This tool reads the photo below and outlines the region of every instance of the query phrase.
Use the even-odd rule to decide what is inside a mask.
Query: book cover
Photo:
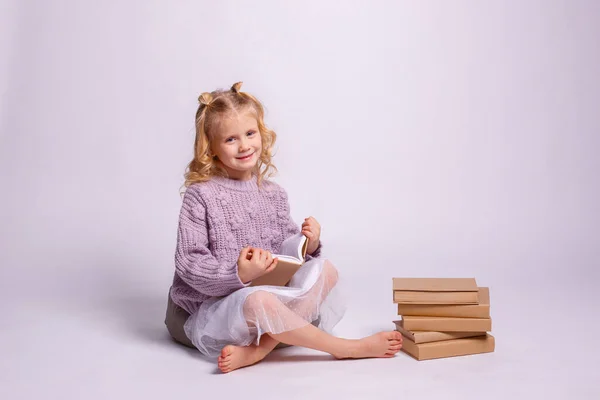
[[[403,328],[413,331],[425,331],[448,332],[486,332],[492,330],[492,322],[491,318],[469,318],[447,317],[406,316],[402,316]]]
[[[414,331],[403,328],[403,322],[401,321],[394,321],[397,331],[410,340],[415,343],[424,343],[456,339],[470,337],[481,336],[485,336],[486,332],[448,332],[426,331]]]
[[[434,359],[478,354],[494,352],[495,348],[495,338],[489,333],[484,336],[457,339],[417,344],[405,336],[403,341],[402,350],[419,361]]]
[[[478,287],[474,278],[393,278],[393,299],[394,303],[409,304],[478,304]]]
[[[417,291],[398,291],[394,291],[393,299],[394,303],[403,304],[478,304],[479,301],[478,292],[474,292],[470,291],[466,292],[450,291],[445,292]]]
[[[300,233],[287,239],[282,243],[279,254],[273,254],[273,258],[278,258],[278,263],[275,269],[268,273],[253,280],[249,286],[273,285],[271,286],[284,286],[290,281],[292,277],[304,263],[306,255],[308,243],[307,237]],[[252,257],[251,253],[247,256]]]
[[[475,278],[393,278],[393,290],[403,291],[450,292],[477,292],[478,290]]]
[[[489,288],[485,287],[480,287],[478,293],[479,304],[460,305],[452,304],[446,304],[442,305],[434,304],[398,304],[398,315],[413,316],[427,316],[450,317],[483,318],[490,318],[490,299]]]

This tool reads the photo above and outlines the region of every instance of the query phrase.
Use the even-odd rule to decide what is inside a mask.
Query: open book
[[[278,263],[275,269],[264,275],[255,279],[251,282],[250,286],[269,285],[280,286],[284,286],[290,281],[292,277],[304,263],[306,255],[308,243],[308,239],[301,232],[283,241],[279,253],[281,254],[273,254],[273,258],[278,258]]]

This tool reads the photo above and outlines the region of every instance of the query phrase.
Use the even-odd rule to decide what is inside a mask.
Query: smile
[[[248,160],[254,155],[254,152],[248,155],[249,156],[241,157],[236,157],[236,159],[243,161]]]

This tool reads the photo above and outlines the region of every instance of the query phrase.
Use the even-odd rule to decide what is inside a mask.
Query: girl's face
[[[218,159],[228,173],[230,178],[238,180],[247,180],[251,179],[253,170],[258,162],[262,149],[262,142],[256,118],[250,113],[243,113],[224,118],[217,126],[211,141],[211,152],[218,157]]]

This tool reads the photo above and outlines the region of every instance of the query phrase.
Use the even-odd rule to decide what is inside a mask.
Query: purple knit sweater
[[[237,262],[241,249],[247,245],[264,249],[276,254],[285,239],[299,232],[301,228],[292,220],[286,191],[274,182],[265,180],[259,188],[255,177],[247,182],[219,177],[213,177],[210,181],[190,185],[185,192],[180,213],[175,258],[175,272],[170,294],[174,302],[191,314],[195,312],[203,301],[214,296],[226,296],[237,290],[246,286],[239,279]],[[306,259],[319,256],[321,247],[320,243],[318,249]]]

